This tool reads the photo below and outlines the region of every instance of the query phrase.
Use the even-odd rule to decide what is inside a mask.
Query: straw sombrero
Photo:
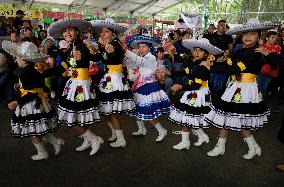
[[[95,20],[91,21],[92,27],[94,31],[94,32],[99,33],[101,28],[109,28],[114,30],[118,32],[118,33],[122,33],[126,31],[128,28],[128,27],[120,25],[114,22],[115,21],[111,18],[107,18],[104,20]]]
[[[260,21],[256,18],[252,18],[248,20],[248,22],[240,26],[238,26],[228,30],[226,33],[226,34],[231,35],[235,35],[250,31],[262,30],[266,30],[275,28],[280,26],[280,24],[274,23],[260,23]]]
[[[211,44],[210,44],[209,40],[205,38],[200,38],[202,39],[187,39],[182,41],[183,46],[188,49],[192,50],[197,47],[200,48],[201,48],[207,51],[211,54],[216,55],[223,53],[224,52],[220,49]]]
[[[14,57],[16,57],[24,60],[33,62],[46,60],[49,56],[50,55],[41,55],[37,47],[34,43],[30,42],[25,42],[18,44],[13,42],[7,41],[3,41],[2,44],[2,48],[8,53]]]
[[[83,33],[84,32],[91,28],[92,24],[90,22],[80,19],[75,19],[67,18],[55,22],[51,25],[49,26],[48,30],[48,34],[53,37],[62,37],[62,31],[65,29],[74,27],[78,29],[79,31]]]

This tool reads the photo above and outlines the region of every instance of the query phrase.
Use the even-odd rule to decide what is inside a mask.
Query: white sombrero
[[[226,34],[230,35],[234,35],[243,33],[248,31],[265,30],[272,29],[280,26],[280,24],[274,23],[260,23],[260,21],[256,18],[250,18],[247,23],[244,24],[240,26],[238,26],[228,30],[226,33]]]
[[[109,28],[114,30],[118,32],[118,33],[122,33],[125,32],[128,28],[128,27],[120,25],[114,22],[115,21],[111,18],[107,18],[104,20],[95,20],[91,21],[92,27],[95,33],[96,31],[96,33],[100,32],[100,29],[103,28]]]
[[[18,44],[13,42],[7,41],[3,41],[2,43],[2,47],[5,51],[13,56],[24,60],[33,62],[46,60],[49,56],[50,55],[41,55],[37,47],[34,43],[30,42],[25,42]]]
[[[68,19],[63,19],[55,22],[51,25],[49,26],[48,30],[48,34],[53,37],[62,37],[62,31],[65,29],[74,27],[78,29],[79,31],[83,33],[84,32],[91,28],[92,24],[90,22],[80,19],[74,19],[66,18]]]
[[[193,50],[193,49],[199,47],[197,48],[201,48],[207,51],[211,54],[216,55],[223,53],[224,52],[220,49],[211,44],[210,44],[209,40],[205,38],[202,38],[198,40],[196,39],[187,39],[182,41],[183,46],[188,49]]]

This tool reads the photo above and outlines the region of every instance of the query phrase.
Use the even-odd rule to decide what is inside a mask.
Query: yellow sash
[[[39,98],[42,99],[46,99],[48,96],[48,94],[44,92],[42,88],[35,88],[31,90],[28,90],[20,89],[21,97],[22,97],[29,93],[38,93]]]
[[[208,81],[204,81],[201,79],[195,78],[195,82],[202,85],[201,88],[208,87]]]
[[[108,73],[122,73],[123,71],[123,65],[121,64],[117,65],[107,65],[108,70],[109,68]]]
[[[255,74],[247,73],[242,73],[241,76],[241,80],[237,80],[236,77],[236,75],[233,75],[232,77],[233,81],[237,82],[246,83],[251,83],[256,82],[256,76]]]
[[[89,73],[88,68],[72,68],[72,71],[77,71],[78,75],[77,73],[77,77],[73,77],[72,75],[72,79],[75,80],[89,80]]]

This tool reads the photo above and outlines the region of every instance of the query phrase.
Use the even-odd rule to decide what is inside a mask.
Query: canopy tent
[[[89,8],[102,10],[108,14],[106,15],[111,15],[115,13],[124,14],[128,14],[132,16],[142,16],[149,17],[155,15],[163,10],[180,3],[184,0],[138,0],[140,1],[134,0],[29,0],[25,0],[26,3],[32,6],[46,6],[56,8],[68,8],[72,11],[72,8],[77,9],[85,9]],[[23,0],[14,0],[14,2],[23,2]],[[12,2],[4,0],[4,2]]]

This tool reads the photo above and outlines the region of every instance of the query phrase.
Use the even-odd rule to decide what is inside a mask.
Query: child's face
[[[243,34],[242,39],[242,41],[246,48],[247,47],[251,47],[253,46],[258,42],[259,36],[258,32],[254,31],[250,31],[252,32],[247,32]]]
[[[206,53],[205,52],[205,51],[200,48],[194,48],[192,52],[192,54],[195,60],[199,60],[204,58]]]
[[[139,47],[139,52],[141,56],[144,56],[150,52],[150,48],[146,45],[144,44],[140,44]]]
[[[160,51],[157,53],[157,58],[159,59],[163,59],[164,57],[164,53]]]
[[[268,37],[266,37],[267,43],[271,45],[275,44],[275,43],[277,39],[277,35],[271,35]]]
[[[22,68],[26,66],[27,66],[27,65],[26,61],[22,60],[24,59],[16,58],[16,62],[20,68]]]

